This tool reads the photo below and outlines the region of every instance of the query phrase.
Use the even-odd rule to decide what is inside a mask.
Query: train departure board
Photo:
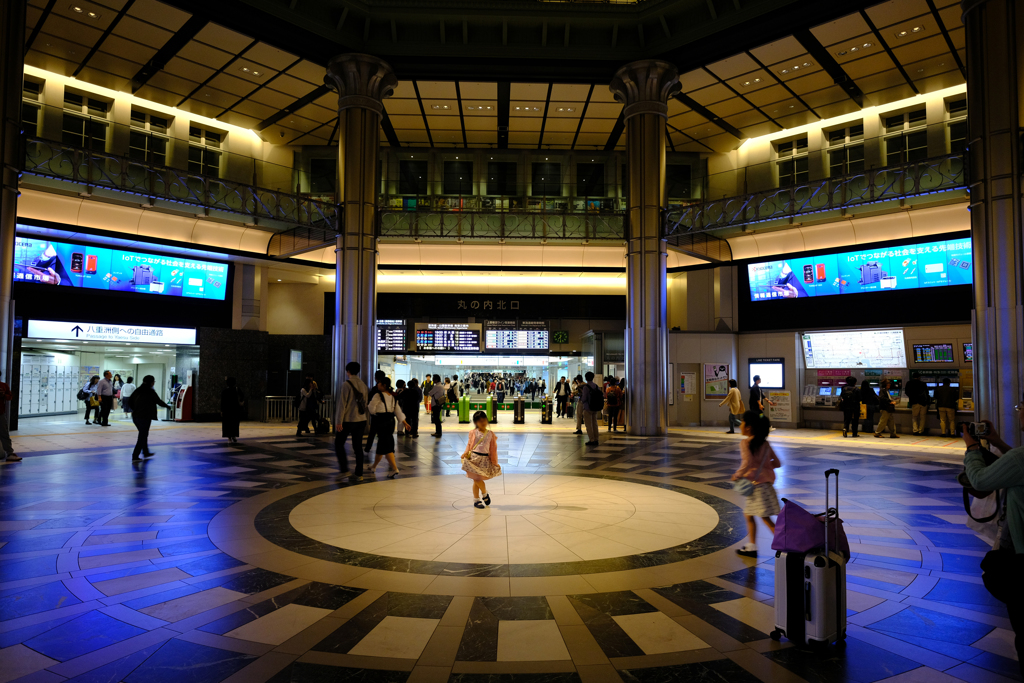
[[[953,347],[953,343],[939,343],[937,344],[913,344],[913,354],[915,363],[955,363]]]
[[[546,322],[530,321],[507,322],[503,321],[488,321],[485,337],[485,348],[489,350],[548,351],[550,346],[549,341],[549,333]]]
[[[480,353],[482,325],[478,323],[415,323],[416,351],[475,353]]]
[[[379,319],[377,322],[377,348],[378,352],[389,353],[404,353],[406,350],[406,321],[394,319]]]

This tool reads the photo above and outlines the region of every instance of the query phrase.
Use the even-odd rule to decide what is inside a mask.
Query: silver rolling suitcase
[[[775,629],[770,635],[775,641],[784,636],[792,642],[812,644],[829,644],[846,638],[846,559],[837,551],[827,552],[830,520],[838,520],[838,469],[826,470],[826,517],[824,547],[805,553],[777,552],[775,562]],[[829,478],[833,473],[836,478],[836,508],[829,507]]]

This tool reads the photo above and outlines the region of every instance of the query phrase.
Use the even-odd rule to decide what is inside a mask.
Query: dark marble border
[[[469,577],[537,577],[603,573],[659,566],[696,558],[724,549],[742,540],[747,534],[744,517],[739,507],[719,497],[667,483],[638,481],[610,475],[575,472],[571,474],[550,472],[545,474],[614,480],[666,489],[698,499],[713,508],[719,515],[719,524],[703,537],[682,545],[651,552],[598,560],[534,564],[485,564],[451,563],[390,557],[340,548],[306,537],[289,523],[290,512],[302,502],[331,491],[357,484],[337,483],[306,490],[270,504],[255,515],[254,526],[263,538],[287,550],[310,557],[353,566],[407,573]]]

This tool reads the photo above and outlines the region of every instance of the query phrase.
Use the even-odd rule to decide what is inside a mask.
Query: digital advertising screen
[[[228,270],[227,264],[95,246],[73,244],[41,239],[15,236],[14,281],[38,284],[218,300],[226,298]]]
[[[760,387],[763,389],[784,389],[784,379],[785,375],[783,358],[750,358],[748,364],[749,378],[752,385],[754,376],[760,376],[761,380]]]
[[[806,333],[802,335],[802,344],[806,368],[903,368],[907,367],[903,330],[898,328],[890,330],[858,330],[839,332],[817,333]]]
[[[971,240],[966,238],[936,241],[894,247],[867,249],[815,256],[790,258],[747,264],[751,301],[758,301],[839,295],[843,294],[908,290],[922,288],[973,284]]]
[[[973,342],[967,343],[966,341],[963,345],[963,350],[964,358],[965,362],[973,362]]]
[[[482,325],[478,323],[415,323],[416,351],[476,353],[480,352]]]
[[[941,343],[939,344],[913,344],[913,348],[914,363],[955,363],[953,346],[952,343]]]

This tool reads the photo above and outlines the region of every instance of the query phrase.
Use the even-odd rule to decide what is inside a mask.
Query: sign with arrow
[[[35,339],[78,340],[87,341],[189,345],[196,344],[197,335],[195,328],[152,327],[117,323],[92,323],[69,321],[29,320],[26,336],[27,340]]]

